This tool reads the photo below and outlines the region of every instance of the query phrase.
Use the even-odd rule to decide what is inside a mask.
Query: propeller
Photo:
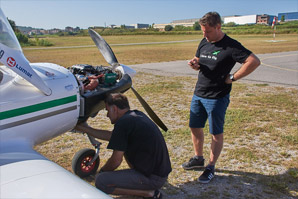
[[[88,30],[89,34],[99,50],[105,59],[112,67],[114,70],[118,65],[119,67],[119,64],[116,57],[115,56],[111,48],[110,47],[102,37],[95,31],[91,29]]]
[[[96,45],[100,52],[101,52],[105,59],[112,67],[114,69],[118,66],[120,66],[111,48],[101,36],[95,31],[91,29],[88,30],[90,31],[88,31],[92,39]],[[148,104],[139,94],[131,85],[131,88],[133,92],[143,107],[150,117],[159,127],[165,131],[169,130],[168,129],[165,125],[155,113]]]
[[[131,85],[131,88],[133,92],[139,101],[150,117],[159,127],[165,131],[169,130],[168,129],[165,125],[155,113],[148,104],[138,93]]]

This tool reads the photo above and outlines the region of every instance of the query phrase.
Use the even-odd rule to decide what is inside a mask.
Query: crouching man
[[[80,125],[75,128],[97,138],[109,141],[107,148],[114,151],[104,166],[100,170],[95,182],[96,187],[107,194],[122,195],[132,195],[150,198],[162,198],[162,194],[159,190],[165,183],[171,170],[171,165],[167,147],[164,139],[158,127],[143,113],[137,110],[130,110],[128,99],[123,94],[117,93],[109,95],[106,99],[106,105],[107,115],[114,127],[112,132],[104,130],[97,130],[85,125]],[[122,162],[124,157],[130,168],[122,170],[116,170]]]

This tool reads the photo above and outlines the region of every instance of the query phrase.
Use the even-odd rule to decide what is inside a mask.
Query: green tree
[[[11,20],[7,18],[8,21],[12,28],[14,32],[20,32],[16,25],[15,21]]]
[[[281,18],[281,22],[284,22],[285,20],[285,15],[282,15]]]
[[[169,25],[166,25],[165,27],[165,31],[169,31],[173,30],[173,26]]]
[[[7,19],[16,35],[17,38],[19,42],[22,46],[26,45],[30,45],[29,42],[29,38],[25,35],[20,32],[16,25],[15,21],[11,20],[7,18]]]
[[[199,22],[195,22],[193,26],[193,30],[201,30],[201,26],[200,26]]]
[[[186,28],[182,25],[176,25],[174,29],[174,30],[178,31],[182,31]]]

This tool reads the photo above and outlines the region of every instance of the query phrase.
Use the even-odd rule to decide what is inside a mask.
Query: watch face
[[[231,73],[230,78],[232,81],[235,81],[233,73],[232,75]]]

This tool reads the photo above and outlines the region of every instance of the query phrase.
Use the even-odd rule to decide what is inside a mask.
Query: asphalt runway
[[[274,86],[291,87],[298,88],[298,51],[290,51],[292,52],[287,52],[264,54],[259,54],[257,55],[261,61],[261,64],[254,72],[238,81],[240,82],[258,84],[266,84]],[[157,63],[140,64],[136,65],[129,65],[137,71],[141,71],[148,72],[155,74],[170,76],[192,76],[196,77],[199,71],[195,71],[188,66],[188,60],[183,60],[181,61],[177,61]],[[242,65],[237,63],[233,69],[232,73],[238,70]]]

